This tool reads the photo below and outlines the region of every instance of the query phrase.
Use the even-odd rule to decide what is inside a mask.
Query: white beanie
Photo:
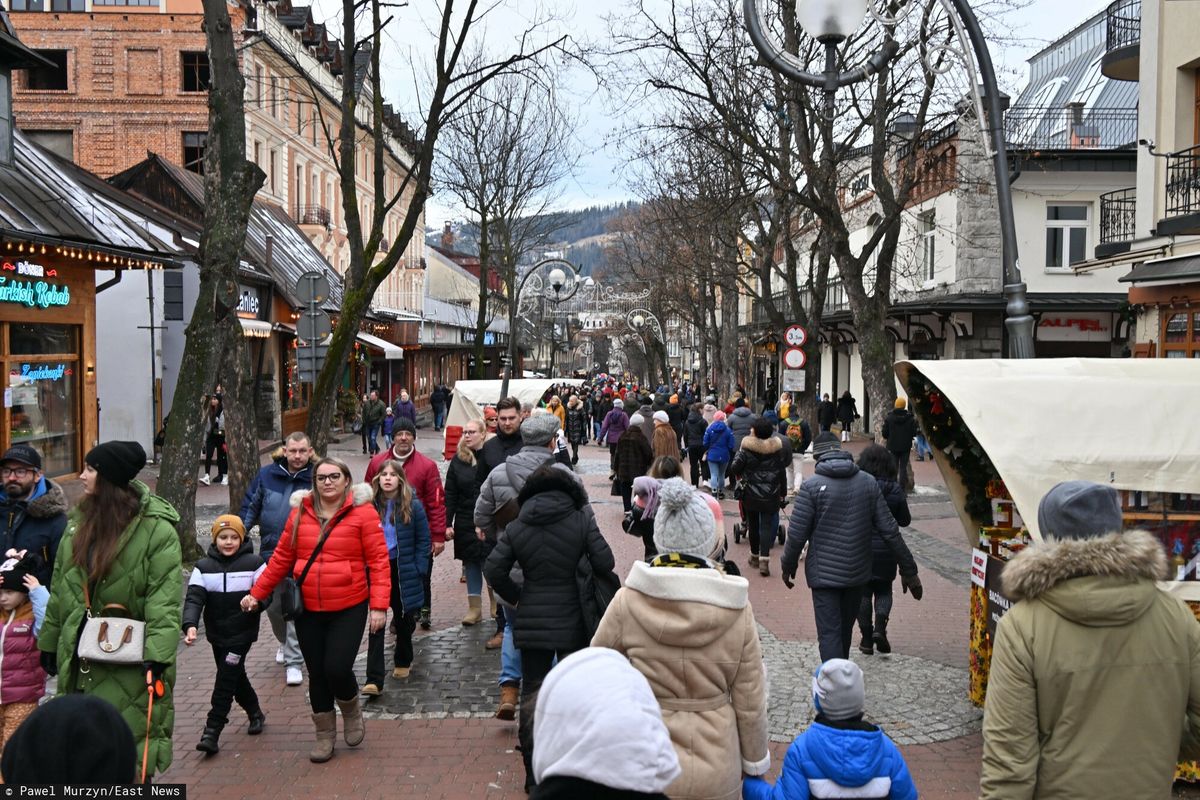
[[[658,491],[659,505],[654,518],[653,539],[659,553],[678,553],[705,558],[711,557],[717,548],[718,540],[714,516],[700,493],[679,477],[663,481]]]
[[[654,412],[653,419],[656,423],[660,423],[669,425],[670,421],[669,416],[666,411],[661,410]]]
[[[661,715],[660,707],[646,678],[632,666],[624,656],[609,648],[588,647],[566,657],[549,673],[540,690],[534,713],[533,778],[539,783],[553,776],[572,777],[588,780],[612,789],[652,794],[663,792],[681,773],[677,755]]]
[[[640,413],[635,413],[630,417],[629,422],[630,427],[637,427],[643,425],[645,421],[644,417]]]
[[[624,404],[622,400],[618,398],[614,400],[612,404],[614,409],[623,409]]]
[[[819,667],[813,678],[813,704],[817,711],[831,720],[843,720],[850,719],[862,714],[865,706],[865,691],[862,672],[859,666],[851,661],[843,659],[829,659]]]

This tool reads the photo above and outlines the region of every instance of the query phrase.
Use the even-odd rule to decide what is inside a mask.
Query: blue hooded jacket
[[[705,432],[703,442],[708,461],[714,463],[726,463],[731,461],[737,448],[735,438],[729,427],[724,421],[713,421]]]
[[[312,467],[311,462],[294,474],[288,472],[286,459],[281,458],[259,469],[245,496],[239,515],[247,532],[257,523],[259,527],[260,539],[260,554],[264,562],[269,560],[275,548],[292,509],[290,505],[291,496],[296,491],[312,489]]]
[[[743,800],[807,800],[812,797],[865,798],[887,798],[891,800],[916,800],[918,793],[901,754],[893,742],[878,729],[866,730],[836,728],[815,721],[788,749],[779,779],[774,786],[759,778],[745,778],[743,782]]]
[[[405,525],[392,510],[392,502],[377,498],[376,507],[380,515],[389,553],[389,559],[396,563],[399,590],[405,614],[418,611],[425,605],[423,578],[428,572],[431,549],[431,533],[426,513],[420,501],[415,496],[412,500],[410,522]]]

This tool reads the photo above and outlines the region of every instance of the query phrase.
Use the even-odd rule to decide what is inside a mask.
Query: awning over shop
[[[373,335],[362,332],[358,332],[356,336],[360,342],[383,352],[386,360],[403,359],[404,355],[402,348]]]
[[[1157,281],[1171,281],[1196,280],[1200,279],[1200,255],[1190,255],[1178,257],[1148,261],[1134,267],[1131,272],[1120,278],[1118,282],[1129,283],[1137,283]]]
[[[245,336],[253,338],[269,338],[275,328],[272,323],[265,321],[243,318],[238,318]]]

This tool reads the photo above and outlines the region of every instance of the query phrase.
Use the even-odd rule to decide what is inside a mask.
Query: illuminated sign
[[[22,364],[18,376],[28,382],[44,380],[56,381],[72,374],[72,370],[68,369],[65,364],[58,364],[58,366]]]
[[[66,307],[70,301],[70,286],[59,286],[43,280],[22,280],[15,276],[26,276],[36,278],[57,277],[57,270],[44,268],[43,266],[25,261],[15,262],[5,261],[0,264],[0,272],[4,273],[13,272],[17,275],[0,274],[0,302],[7,302],[19,304],[32,308]]]
[[[240,296],[236,311],[239,317],[259,319],[262,307],[259,288],[245,285],[239,284]]]

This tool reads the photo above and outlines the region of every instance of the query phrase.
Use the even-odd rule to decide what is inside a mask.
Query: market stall
[[[503,380],[459,380],[452,385],[453,396],[445,424],[444,458],[448,459],[454,456],[462,431],[462,426],[468,421],[474,419],[482,420],[484,407],[497,404],[503,384]],[[584,382],[580,379],[562,377],[549,379],[514,379],[509,381],[509,396],[517,397],[523,404],[528,403],[536,406],[550,387],[556,385],[562,386],[567,385],[578,386]]]
[[[1159,535],[1178,578],[1162,587],[1185,600],[1200,614],[1200,426],[1196,406],[1200,395],[1200,362],[1170,359],[1039,359],[899,362],[894,369],[931,446],[972,550],[970,699],[981,706],[984,700],[995,624],[1009,607],[998,582],[1005,562],[1030,543],[1041,541],[1036,512],[1041,498],[1055,483],[1075,479],[1107,484],[1121,491],[1127,528],[1144,528]]]

